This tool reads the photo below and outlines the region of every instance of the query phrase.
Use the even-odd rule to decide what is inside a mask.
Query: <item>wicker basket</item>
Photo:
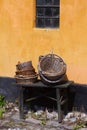
[[[36,74],[35,76],[27,77],[23,77],[19,76],[21,77],[17,76],[19,77],[15,76],[16,82],[16,83],[21,84],[26,84],[35,83],[37,81],[38,75]]]
[[[34,68],[33,68],[29,70],[19,70],[15,72],[17,76],[18,75],[27,75],[27,76],[31,75],[35,75],[36,73]]]
[[[39,57],[38,71],[41,78],[41,80],[43,80],[49,83],[57,83],[64,79],[63,77],[65,77],[66,71],[66,65],[63,60],[62,58],[55,54],[50,54],[43,56]]]
[[[40,72],[39,74],[40,76],[41,81],[45,84],[49,85],[53,84],[52,85],[56,84],[60,84],[64,83],[68,81],[67,75],[66,74],[62,75],[55,80],[50,80],[46,77]]]
[[[32,61],[28,61],[26,62],[21,63],[19,61],[18,64],[16,66],[16,70],[15,74],[16,74],[15,78],[17,83],[25,84],[32,83],[36,82],[38,78],[38,75],[35,71],[34,67],[32,65]]]
[[[28,70],[29,68],[29,70],[33,68],[32,63],[32,61],[28,61],[26,62],[22,62],[24,63],[18,62],[17,66],[16,64],[16,69],[19,70]]]

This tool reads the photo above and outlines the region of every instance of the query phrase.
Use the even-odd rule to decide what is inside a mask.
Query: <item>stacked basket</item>
[[[24,63],[18,62],[18,64],[16,66],[16,73],[15,71],[16,75],[15,76],[17,84],[18,83],[22,83],[20,84],[27,83],[33,83],[37,81],[38,76],[36,72],[35,71],[34,67],[32,65],[32,61],[28,61],[26,62],[22,62]]]
[[[57,55],[52,53],[53,54],[48,54],[44,56],[40,56],[39,59],[38,70],[41,80],[46,84],[52,84],[61,83],[67,81],[66,70],[66,65],[63,60],[62,58]]]

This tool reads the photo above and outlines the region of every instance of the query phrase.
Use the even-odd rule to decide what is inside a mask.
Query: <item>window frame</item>
[[[40,2],[44,1],[44,2],[47,0],[41,0],[43,1],[39,0],[36,0],[36,28],[59,28],[60,24],[60,0],[57,0],[58,2],[58,4],[57,5],[52,3],[53,4],[48,4],[46,3],[47,4],[42,3],[44,4],[38,4],[38,1]],[[52,2],[55,1],[55,0],[51,0]],[[42,12],[40,11],[42,8]],[[54,9],[54,13],[53,11]],[[58,10],[58,14],[57,12]],[[42,13],[44,14],[41,14]],[[46,14],[47,13],[49,14]]]

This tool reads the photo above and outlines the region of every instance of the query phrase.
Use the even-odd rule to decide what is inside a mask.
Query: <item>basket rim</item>
[[[25,76],[21,75],[17,76],[16,74],[15,78],[18,79],[33,79],[38,77],[38,74],[34,74],[36,75],[29,76]]]
[[[61,75],[66,73],[66,70],[61,73],[61,71],[57,73],[55,71],[54,73],[43,71],[42,72],[43,75],[52,77]]]
[[[45,82],[53,84],[55,83],[59,83],[61,80],[62,82],[62,80],[65,76],[65,74],[62,75],[61,78],[56,79],[58,80],[53,80],[47,79],[40,71],[39,75],[40,73],[40,76]]]
[[[21,62],[19,61],[17,65],[16,63],[16,66],[21,65],[21,66],[29,63],[32,64],[32,63],[31,59],[30,61]]]
[[[18,70],[15,72],[22,72],[31,71],[35,71],[35,69],[34,68],[31,68],[27,69]]]

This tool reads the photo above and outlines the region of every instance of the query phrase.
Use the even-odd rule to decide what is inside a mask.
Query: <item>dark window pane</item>
[[[50,27],[51,25],[51,20],[49,19],[45,19],[45,27]]]
[[[44,14],[44,8],[37,8],[37,16],[43,16]]]
[[[36,0],[36,4],[39,5],[43,5],[44,0]]]
[[[58,16],[59,14],[59,8],[52,8],[52,15],[54,16]]]
[[[44,27],[44,19],[40,18],[38,18],[36,22],[36,26],[39,27]]]
[[[52,5],[52,0],[45,0],[45,5]]]
[[[50,8],[45,8],[45,16],[52,16],[52,9]]]
[[[59,5],[60,1],[61,0],[53,0],[53,5]]]
[[[45,19],[45,27],[53,28],[53,19],[50,18],[48,19],[49,18]]]
[[[59,27],[59,19],[52,19],[52,26],[55,27]]]

